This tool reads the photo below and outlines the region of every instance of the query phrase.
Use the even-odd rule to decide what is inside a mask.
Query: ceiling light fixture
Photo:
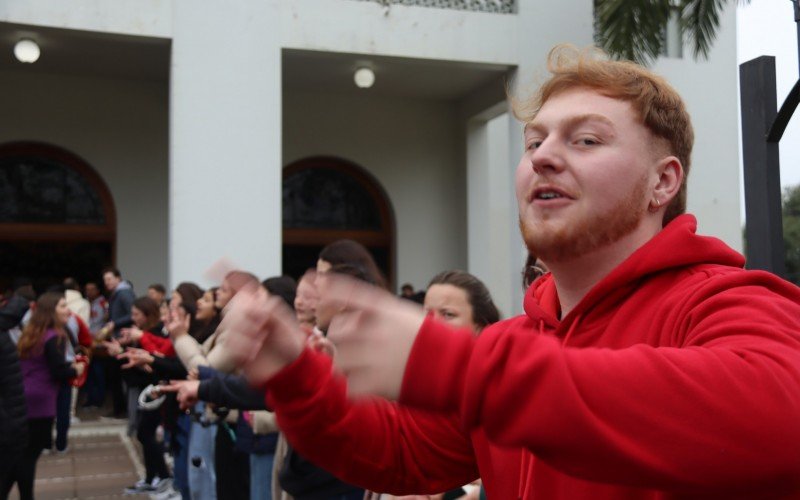
[[[369,68],[365,67],[360,67],[355,71],[354,78],[355,84],[360,88],[370,88],[374,84],[375,80],[375,74],[373,70]]]
[[[37,43],[30,39],[21,39],[15,44],[14,51],[15,56],[21,63],[34,63],[39,59],[40,53],[40,49]]]

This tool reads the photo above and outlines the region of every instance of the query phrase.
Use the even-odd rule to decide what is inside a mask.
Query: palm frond
[[[720,14],[728,0],[682,0],[680,7],[680,22],[681,28],[688,38],[692,45],[693,54],[695,58],[702,57],[706,60],[709,51],[716,37],[719,26]]]
[[[595,30],[597,43],[612,56],[631,60],[646,64],[652,61],[662,52],[665,45],[664,29],[670,16],[670,0],[595,0]]]
[[[594,0],[595,16],[595,41],[611,55],[618,58],[623,58],[646,64],[651,62],[664,52],[666,28],[673,10],[677,9],[680,28],[692,46],[694,58],[702,57],[706,59],[718,32],[721,11],[730,0]],[[737,0],[743,4],[751,0]]]

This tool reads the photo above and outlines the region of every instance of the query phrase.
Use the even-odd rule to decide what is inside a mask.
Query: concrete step
[[[117,422],[88,422],[71,426],[68,449],[63,453],[50,453],[42,456],[38,461],[35,485],[35,496],[37,500],[78,499],[148,498],[148,495],[123,495],[124,488],[133,484],[140,479],[143,472],[139,458],[132,443],[125,434],[126,424]],[[15,487],[10,497],[13,500],[18,500],[18,495]]]

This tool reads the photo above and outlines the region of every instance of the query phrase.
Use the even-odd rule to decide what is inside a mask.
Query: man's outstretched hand
[[[399,299],[384,290],[341,275],[331,275],[323,301],[338,312],[333,318],[328,330],[328,338],[335,347],[334,365],[348,378],[350,394],[374,394],[393,399],[398,398],[407,361],[413,344],[425,316],[421,308],[411,302]],[[230,330],[226,344],[244,369],[244,374],[253,386],[262,386],[279,371],[297,359],[306,347],[307,335],[300,327],[291,311],[280,298],[270,296],[262,289],[244,289],[235,295],[228,307],[221,327]]]
[[[339,311],[332,320],[328,330],[328,337],[336,347],[335,365],[344,373],[348,380],[349,392],[355,394],[373,394],[392,399],[398,399],[407,362],[418,332],[425,318],[423,310],[415,304],[398,298],[384,290],[345,276],[329,276],[327,297],[320,299],[331,301],[331,305]]]
[[[227,306],[225,317],[220,327],[229,330],[226,345],[235,358],[242,364],[244,373],[251,385],[260,387],[284,367],[298,358],[305,347],[306,335],[297,322],[293,313],[280,298],[268,295],[261,287],[254,289],[245,289],[238,292]]]

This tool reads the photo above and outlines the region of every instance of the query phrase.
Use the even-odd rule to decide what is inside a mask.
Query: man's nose
[[[534,171],[540,175],[549,171],[554,172],[559,172],[564,169],[565,163],[563,156],[564,151],[557,138],[552,136],[545,139],[533,152],[531,156],[531,165]]]

